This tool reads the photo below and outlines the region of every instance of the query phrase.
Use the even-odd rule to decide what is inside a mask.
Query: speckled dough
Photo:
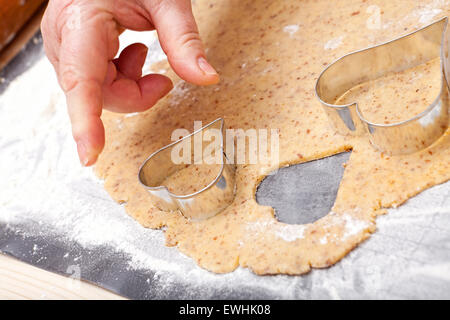
[[[239,266],[247,267],[259,274],[302,274],[313,268],[328,267],[338,261],[376,230],[375,219],[389,207],[397,206],[423,190],[450,179],[450,136],[448,131],[438,143],[423,152],[405,156],[389,157],[373,149],[366,138],[343,137],[333,131],[320,104],[314,95],[314,86],[318,76],[325,66],[346,53],[396,38],[449,14],[450,1],[380,0],[376,1],[346,0],[331,2],[327,0],[301,1],[269,1],[257,0],[210,1],[196,0],[194,10],[210,61],[220,71],[221,81],[217,86],[197,87],[181,81],[168,71],[178,84],[173,92],[148,112],[132,117],[105,112],[104,117],[107,134],[107,144],[96,168],[97,175],[105,179],[105,187],[117,202],[126,202],[126,211],[147,228],[165,228],[167,245],[174,246],[193,259],[202,267],[218,273],[230,272]],[[171,132],[177,128],[193,129],[194,119],[206,123],[223,116],[228,128],[278,128],[280,133],[280,166],[304,162],[352,149],[353,153],[347,165],[332,213],[312,224],[304,225],[287,225],[276,221],[272,208],[258,205],[255,200],[255,191],[258,184],[274,167],[259,165],[237,165],[237,193],[234,203],[221,214],[202,222],[190,222],[179,214],[161,212],[152,205],[145,189],[138,184],[137,175],[139,167],[149,154],[170,142]],[[420,90],[411,94],[423,99]]]
[[[369,121],[380,124],[386,124],[397,123],[408,120],[424,111],[440,95],[442,84],[441,76],[442,74],[440,60],[441,59],[437,58],[426,63],[404,71],[390,74],[376,80],[364,83],[355,87],[348,91],[336,101],[337,105],[351,104],[357,100],[364,117]]]

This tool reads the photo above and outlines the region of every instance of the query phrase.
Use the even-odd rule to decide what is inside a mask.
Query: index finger
[[[61,33],[61,43],[59,55],[60,59],[58,72],[60,84],[66,95],[69,114],[71,120],[73,136],[76,142],[81,163],[86,166],[94,164],[103,148],[105,140],[103,123],[100,118],[103,104],[102,91],[102,86],[105,79],[108,67],[108,61],[112,59],[118,50],[118,32],[113,18],[103,14],[92,13],[87,9],[82,14],[85,18],[79,26],[73,25],[64,26]]]

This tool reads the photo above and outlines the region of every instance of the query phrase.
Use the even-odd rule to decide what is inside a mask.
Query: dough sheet
[[[315,83],[321,71],[329,64],[346,53],[397,38],[449,14],[450,1],[386,1],[344,0],[332,2],[324,0],[304,1],[287,1],[243,0],[213,1],[195,0],[194,10],[210,61],[221,74],[221,83],[208,87],[196,87],[177,78],[166,63],[159,64],[155,70],[163,69],[177,83],[172,93],[148,111],[132,117],[107,112],[103,114],[107,135],[107,143],[96,167],[96,174],[105,180],[105,187],[116,202],[125,203],[126,211],[146,228],[164,228],[167,246],[175,246],[205,269],[218,273],[231,272],[239,266],[246,267],[258,274],[303,274],[314,268],[329,267],[337,262],[376,230],[376,217],[386,212],[386,208],[400,205],[423,190],[450,179],[450,138],[449,131],[434,145],[428,149],[411,155],[390,157],[375,150],[366,137],[354,138],[339,135],[333,130],[314,92]],[[170,142],[171,133],[178,128],[193,130],[194,121],[201,120],[205,124],[220,117],[224,117],[227,128],[242,129],[279,129],[279,164],[238,164],[236,174],[237,187],[235,201],[222,213],[205,221],[191,222],[178,213],[162,212],[153,206],[145,189],[139,184],[137,176],[140,165],[152,153]],[[332,155],[352,149],[333,209],[328,215],[311,224],[291,225],[278,222],[271,207],[258,205],[255,199],[256,188],[263,178],[278,168]],[[407,102],[413,115],[423,104],[419,101],[434,95],[427,87],[435,82],[428,76],[416,77],[410,71],[394,76],[404,78],[402,87],[382,89]],[[405,104],[390,103],[386,97],[368,89],[357,97],[367,102],[367,113],[384,121],[402,119],[406,111],[395,109]],[[384,110],[376,111],[379,103]]]

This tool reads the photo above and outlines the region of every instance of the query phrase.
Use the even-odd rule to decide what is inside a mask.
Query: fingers
[[[146,57],[148,52],[148,48],[143,44],[137,43],[129,46],[124,49],[121,53],[118,59],[115,60],[115,65],[125,77],[136,81],[140,79],[142,75],[142,68],[145,62]]]
[[[135,44],[125,49],[117,60],[113,60],[119,48],[118,37],[117,19],[113,4],[120,2],[102,2],[63,0],[51,1],[42,25],[42,29],[45,41],[45,50],[57,72],[59,82],[66,95],[69,114],[71,119],[73,136],[76,142],[81,163],[87,166],[95,163],[104,146],[105,140],[104,128],[100,117],[103,107],[116,112],[133,112],[145,110],[153,105],[173,88],[171,80],[165,76],[152,74],[142,77],[142,69],[147,53],[147,48],[140,44]],[[201,85],[215,84],[219,79],[218,75],[205,59],[205,55],[191,8],[190,0],[142,0],[146,7],[137,16],[140,20],[138,29],[148,29],[154,24],[158,31],[162,45],[174,70],[185,80]],[[136,22],[134,18],[125,14],[127,23],[132,24]],[[75,18],[75,24],[66,22]]]
[[[113,20],[105,15],[99,15],[91,19],[87,19],[77,28],[69,28],[63,27],[61,34],[61,45],[59,51],[59,68],[58,73],[60,84],[66,94],[69,115],[71,119],[73,136],[76,142],[81,163],[86,166],[94,164],[103,148],[105,140],[103,125],[100,118],[103,106],[102,89],[108,68],[108,60],[112,59],[118,49],[118,36]],[[87,11],[82,13],[90,17],[91,13]]]
[[[47,9],[44,14],[41,24],[41,31],[43,39],[43,44],[45,52],[49,60],[52,64],[55,69],[58,70],[59,61],[57,53],[59,47],[59,43],[57,34],[55,28],[51,26],[53,26],[55,20],[54,15],[55,17],[54,10],[55,12],[54,6],[52,2]]]
[[[133,44],[123,50],[118,59],[114,60],[114,63],[110,63],[103,89],[104,106],[109,110],[116,112],[139,112],[144,111],[154,105],[160,99],[168,93],[173,87],[172,81],[163,75],[153,74],[141,78],[143,65],[144,65],[148,48],[142,44]]]
[[[208,85],[217,83],[219,80],[219,76],[212,66],[206,61],[205,54],[192,11],[190,0],[146,0],[144,2],[151,15],[152,20],[158,32],[162,47],[167,54],[169,62],[176,73],[185,80],[200,85]]]
[[[72,125],[72,133],[77,145],[77,149],[81,163],[85,166],[93,165],[96,161],[104,146],[105,140],[104,129],[103,124],[100,118],[101,114],[101,86],[96,82],[80,80],[75,87],[66,93],[69,114]]]
[[[118,72],[119,76],[112,83],[103,85],[103,93],[104,105],[109,111],[124,113],[145,111],[151,107],[159,100],[172,90],[173,86],[172,81],[168,78],[162,75],[156,74],[151,74],[143,77],[136,81],[124,77]]]

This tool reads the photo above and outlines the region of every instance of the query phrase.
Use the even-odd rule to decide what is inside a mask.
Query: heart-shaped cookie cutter
[[[370,141],[374,147],[383,152],[393,155],[412,153],[426,148],[431,145],[442,136],[448,126],[448,114],[450,75],[448,18],[446,17],[421,29],[391,41],[343,56],[327,67],[318,78],[316,85],[316,95],[322,104],[332,124],[338,133],[354,135],[368,134]],[[384,75],[394,72],[399,72],[425,63],[440,56],[442,75],[442,83],[439,96],[423,112],[402,122],[387,124],[373,123],[365,118],[357,103],[353,103],[345,105],[335,105],[336,100],[352,88],[363,83],[380,78]]]
[[[224,138],[225,128],[224,119],[220,118],[182,138],[162,148],[150,155],[140,168],[138,176],[139,181],[148,191],[154,204],[163,211],[179,211],[187,218],[193,220],[201,220],[209,218],[220,212],[230,205],[234,199],[235,193],[235,166],[227,161],[226,153],[224,147]],[[214,178],[205,186],[195,192],[184,194],[175,194],[162,184],[167,178],[181,170],[186,168],[190,165],[203,166],[204,169],[213,169]],[[180,144],[185,144],[190,151],[187,162],[174,161],[174,151],[179,152],[175,148],[184,146]],[[214,155],[220,155],[214,159],[204,159],[203,151],[199,153],[198,150],[206,150],[208,146]],[[216,133],[220,141],[211,141],[202,138],[209,133]],[[210,143],[217,143],[211,148]]]

